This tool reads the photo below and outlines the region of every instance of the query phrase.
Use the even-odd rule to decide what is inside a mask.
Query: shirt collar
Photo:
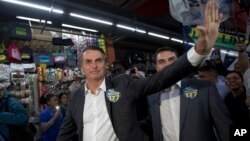
[[[181,81],[179,81],[176,83],[179,87],[180,89],[181,87]]]
[[[105,79],[106,78],[104,78],[101,84],[97,89],[98,90],[104,90],[102,91],[106,92],[106,85],[105,81],[106,83]],[[84,85],[85,89],[85,95],[91,91],[87,88],[87,80]]]

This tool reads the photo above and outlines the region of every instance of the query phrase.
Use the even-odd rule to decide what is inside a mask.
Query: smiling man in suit
[[[222,17],[218,12],[218,8],[214,2],[210,0],[207,5],[204,18],[204,26],[199,26],[200,36],[196,46],[190,49],[187,53],[182,56],[174,63],[168,67],[166,67],[161,71],[145,79],[134,79],[127,75],[120,75],[110,79],[105,77],[107,61],[105,54],[100,48],[94,47],[88,47],[83,50],[80,61],[82,70],[86,76],[86,82],[74,92],[72,94],[71,101],[69,104],[67,113],[60,130],[57,141],[73,141],[76,134],[79,141],[146,141],[147,137],[140,128],[140,123],[137,119],[136,106],[136,100],[141,97],[149,95],[172,85],[194,71],[196,67],[203,62],[206,56],[210,53],[218,34],[219,27]]]
[[[154,140],[157,141],[216,141],[216,134],[220,141],[229,141],[229,128],[231,124],[231,119],[224,103],[221,99],[215,86],[212,82],[208,81],[197,80],[193,78],[187,78],[178,82],[174,85],[168,88],[148,97],[149,103],[151,119],[152,123]],[[156,70],[159,72],[165,67],[171,64],[177,60],[178,53],[175,49],[167,47],[157,49],[156,54]]]

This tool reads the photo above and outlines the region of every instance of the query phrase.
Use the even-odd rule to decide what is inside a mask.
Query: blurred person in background
[[[55,141],[57,136],[58,136],[58,133],[63,120],[63,116],[61,112],[60,111],[60,107],[58,104],[58,99],[56,95],[51,94],[47,94],[46,97],[47,108],[46,108],[42,111],[40,115],[40,119],[42,130],[42,141]]]
[[[69,87],[70,92],[72,92],[79,87],[81,83],[82,83],[84,79],[84,74],[81,72],[82,71],[77,68],[75,68],[74,73],[74,81],[73,82]]]
[[[12,97],[11,97],[10,93],[6,90],[4,85],[1,82],[0,85],[0,139],[3,139],[0,141],[8,141],[10,138],[9,126],[15,125],[19,126],[24,125],[28,123],[28,114],[26,110],[20,102],[16,99]]]
[[[224,102],[225,97],[230,91],[230,89],[226,86],[225,82],[225,78],[217,73],[216,67],[214,63],[213,65],[213,61],[207,60],[206,60],[204,64],[198,69],[198,78],[202,80],[206,80],[210,81],[214,84],[215,84],[220,96],[221,96],[221,97]]]
[[[246,50],[246,46],[243,42],[239,42],[237,46],[238,56],[238,62],[237,62],[240,68],[242,68],[244,84],[245,85],[247,98],[246,99],[246,103],[249,109],[249,114],[250,112],[250,65],[248,57],[248,54]],[[250,118],[250,113],[249,116]]]
[[[226,83],[228,87],[229,87],[231,91],[225,98],[225,103],[232,117],[233,122],[235,125],[239,125],[241,126],[248,125],[249,127],[250,123],[249,112],[248,107],[245,102],[246,98],[246,92],[245,88],[243,84],[243,78],[241,74],[239,72],[235,71],[232,71],[228,73],[226,77]]]
[[[126,68],[124,62],[117,60],[118,61],[114,61],[111,65],[111,71],[112,77],[122,74],[124,74],[126,70]]]
[[[68,104],[68,94],[64,92],[63,92],[61,93],[60,93],[58,97],[61,114],[63,115],[63,119],[65,117]]]

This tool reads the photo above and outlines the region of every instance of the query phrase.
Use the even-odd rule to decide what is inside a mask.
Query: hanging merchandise
[[[23,46],[25,47],[21,48],[21,58],[23,63],[32,63],[33,61],[33,50],[28,46]]]
[[[53,62],[51,53],[35,53],[33,54],[34,58],[34,61],[36,65],[45,64],[49,65],[47,66],[52,66],[55,64]]]
[[[0,63],[7,63],[8,61],[6,54],[7,56],[7,50],[3,40],[2,41],[0,44]]]
[[[62,64],[66,63],[67,56],[66,55],[63,51],[62,53],[52,53],[54,63],[57,64]]]
[[[11,69],[10,71],[10,66],[5,64],[0,64],[0,79],[1,83],[3,81],[8,81],[9,83],[10,79],[10,75]]]
[[[169,0],[169,2],[170,12],[173,18],[180,22],[184,25],[198,25],[203,23],[204,10],[207,2],[209,0]],[[214,0],[218,3],[219,7],[219,12],[223,14],[223,21],[224,21],[230,17],[232,13],[232,7],[233,1],[231,0]]]
[[[8,60],[11,62],[21,61],[21,58],[19,46],[18,48],[15,42],[13,42],[9,45],[8,50]]]
[[[68,67],[77,67],[77,50],[76,49],[68,48],[67,50],[66,48],[67,59],[67,63]]]
[[[103,35],[101,35],[101,38],[98,38],[98,46],[106,53],[107,53],[106,50],[105,44],[105,40]]]
[[[31,28],[28,24],[21,24],[17,23],[13,23],[11,24],[10,24],[8,33],[6,34],[9,34],[12,39],[23,40],[30,40],[32,39]]]

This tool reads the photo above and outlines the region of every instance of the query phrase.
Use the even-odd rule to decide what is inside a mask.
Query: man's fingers
[[[219,15],[218,4],[216,3],[214,3],[214,15],[215,13],[214,17],[215,15],[214,19],[215,17],[215,22],[219,22]]]
[[[205,27],[201,26],[197,26],[196,28],[199,32],[201,38],[202,37],[205,38],[203,37],[208,36],[210,35],[206,35],[210,33],[206,33],[206,31]]]
[[[205,15],[205,23],[207,23],[211,21],[211,11],[212,13],[211,8],[211,0],[209,0],[206,5],[205,10],[204,17]]]

